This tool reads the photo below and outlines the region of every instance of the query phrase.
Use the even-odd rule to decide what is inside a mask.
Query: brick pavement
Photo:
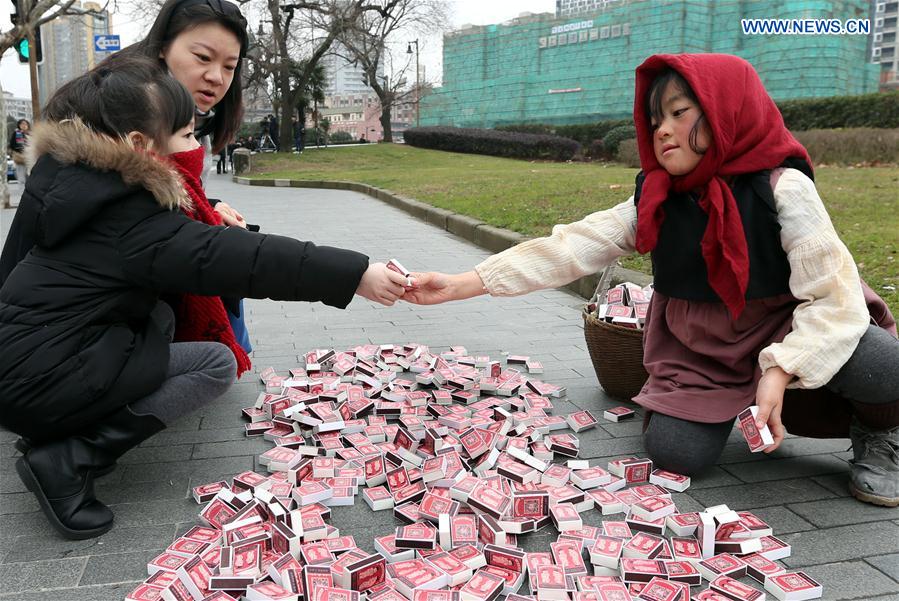
[[[98,482],[98,495],[116,511],[116,528],[98,539],[71,543],[57,537],[37,511],[37,503],[14,474],[14,435],[0,430],[0,600],[121,600],[145,574],[145,563],[195,522],[198,507],[189,496],[189,487],[259,466],[255,459],[270,443],[243,438],[239,409],[249,404],[261,389],[254,374],[248,374],[223,397],[127,454],[116,471]],[[719,503],[756,512],[794,547],[787,566],[801,566],[824,583],[826,599],[868,599],[899,601],[899,511],[864,505],[847,496],[848,440],[819,441],[791,438],[770,458],[750,454],[738,433],[734,432],[718,465],[675,498],[679,508],[693,510]],[[345,312],[317,304],[249,301],[247,305],[255,370],[270,366],[282,372],[298,364],[302,353],[311,348],[387,342],[417,341],[438,348],[460,343],[478,354],[512,353],[533,355],[545,364],[545,381],[568,386],[568,398],[556,405],[558,414],[581,408],[600,411],[615,404],[599,388],[583,341],[579,297],[555,289],[515,299],[480,299],[433,307],[398,306],[387,309],[357,298]],[[470,268],[488,253],[371,198],[353,192],[236,186],[221,175],[210,183],[210,195],[225,198],[268,231],[360,250],[377,259],[397,258],[410,268],[455,271]],[[602,465],[606,457],[642,452],[639,420],[617,424],[602,422],[600,427],[580,434],[583,455]],[[335,508],[333,524],[371,550],[371,534],[387,532],[395,526],[391,512],[372,513],[361,501],[353,507]],[[528,551],[546,546],[552,535],[546,532],[521,538]],[[7,233],[14,211],[2,211],[2,235]],[[589,512],[584,522],[599,524],[599,512]]]

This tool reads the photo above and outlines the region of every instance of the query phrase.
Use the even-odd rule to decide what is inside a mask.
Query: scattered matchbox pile
[[[685,491],[690,478],[655,468],[649,459],[628,456],[599,467],[579,458],[579,439],[569,432],[595,427],[597,421],[589,411],[553,416],[553,401],[565,395],[565,390],[532,377],[530,357],[508,356],[505,366],[485,356],[469,356],[461,346],[439,354],[419,344],[358,346],[345,352],[319,349],[305,354],[305,366],[281,376],[269,368],[260,373],[266,390],[244,412],[247,436],[261,436],[275,444],[258,458],[269,474],[250,471],[193,488],[201,522],[147,564],[148,577],[125,601],[177,600],[182,601],[495,601],[617,601],[764,600],[766,591],[779,600],[820,598],[822,587],[803,572],[788,572],[776,562],[791,551],[758,516],[719,505],[698,513],[678,513],[670,491]],[[332,506],[355,504],[361,487],[363,501],[374,511],[392,511],[398,524],[394,531],[374,534],[372,554],[330,522]],[[527,553],[518,547],[518,538],[553,525],[559,534],[546,551]],[[585,525],[584,515],[593,511],[610,518],[598,526]],[[761,584],[765,591],[739,580],[745,576]]]
[[[653,292],[653,284],[642,287],[631,282],[625,282],[608,290],[604,295],[588,304],[587,311],[600,320],[627,328],[642,329]]]

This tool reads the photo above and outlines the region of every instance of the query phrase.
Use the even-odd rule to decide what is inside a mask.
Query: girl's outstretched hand
[[[437,304],[453,300],[450,282],[450,276],[446,274],[435,272],[412,272],[413,286],[405,291],[402,300],[412,303],[424,305]]]
[[[760,428],[767,424],[775,442],[763,451],[768,454],[779,447],[785,435],[785,429],[781,420],[784,391],[792,376],[779,367],[772,367],[765,372],[759,382],[757,390],[756,403],[759,409],[756,426]]]
[[[475,270],[463,273],[450,275],[436,272],[411,273],[413,285],[406,289],[402,299],[408,302],[424,305],[437,304],[455,300],[460,300],[486,293],[483,282]]]
[[[392,306],[396,300],[403,296],[406,278],[400,274],[387,268],[384,263],[379,262],[370,264],[361,279],[356,291],[358,295],[386,306]]]

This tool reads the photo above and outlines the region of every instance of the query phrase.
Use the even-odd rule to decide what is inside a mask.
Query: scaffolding
[[[742,56],[755,66],[773,99],[781,100],[863,94],[878,90],[879,68],[870,62],[870,35],[743,35],[740,19],[870,19],[871,4],[866,0],[787,0],[774,3],[745,0],[632,0],[596,12],[561,19],[550,13],[523,16],[501,24],[471,27],[444,35],[443,84],[421,102],[421,124],[481,127],[530,122],[566,124],[625,118],[632,116],[635,68],[649,55],[660,53],[703,52],[727,53]]]

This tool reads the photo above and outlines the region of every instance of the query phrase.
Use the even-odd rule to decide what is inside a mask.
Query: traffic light
[[[28,40],[26,37],[17,42],[15,46],[18,53],[20,63],[28,63],[31,51]],[[42,44],[40,26],[34,30],[35,53],[36,63],[42,63]]]
[[[27,38],[23,38],[15,43],[14,45],[19,57],[19,62],[28,64],[31,51]],[[14,10],[10,15],[11,23],[15,26],[20,24],[26,19],[20,11],[19,0],[11,0]],[[36,63],[42,63],[42,52],[41,33],[40,28],[34,30],[35,51]]]

